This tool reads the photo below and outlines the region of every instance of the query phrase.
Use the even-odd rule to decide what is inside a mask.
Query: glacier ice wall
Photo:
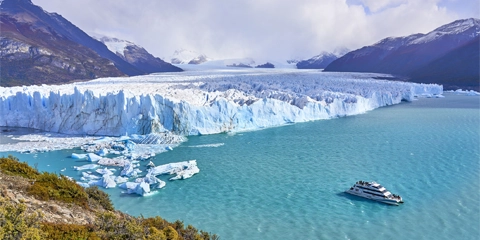
[[[412,100],[419,95],[443,94],[442,86],[431,84],[422,84],[376,80],[372,78],[379,74],[343,73],[325,73],[313,71],[277,71],[226,72],[216,72],[182,73],[142,76],[129,78],[106,78],[88,82],[57,86],[40,86],[0,88],[0,126],[25,127],[70,134],[104,135],[117,136],[127,134],[144,134],[170,131],[182,135],[210,134],[223,132],[253,130],[292,123],[332,118],[363,113],[376,108]]]

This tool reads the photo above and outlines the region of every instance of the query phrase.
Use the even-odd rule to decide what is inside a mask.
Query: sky
[[[31,0],[48,12],[56,12],[90,35],[115,37],[133,42],[143,47],[155,56],[168,59],[176,50],[185,49],[203,54],[214,59],[245,58],[281,60],[294,59],[307,59],[324,51],[332,52],[342,48],[353,50],[375,43],[386,37],[404,36],[416,33],[426,33],[442,25],[456,20],[480,16],[480,1],[476,0],[294,0],[141,0],[137,1],[125,0]]]

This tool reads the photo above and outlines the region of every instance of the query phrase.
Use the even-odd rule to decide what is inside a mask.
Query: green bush
[[[37,198],[44,201],[53,200],[61,201],[67,203],[74,203],[80,206],[84,207],[88,207],[88,196],[84,188],[80,186],[63,175],[59,176],[54,173],[50,173],[44,172],[40,175],[39,175],[33,185],[28,188],[28,192],[33,195]]]
[[[21,162],[16,158],[12,156],[7,156],[9,157],[4,157],[0,158],[0,169],[5,173],[9,175],[13,175],[20,176],[30,179],[34,179],[39,176],[39,172],[35,169],[31,167],[26,163],[25,162]]]
[[[27,208],[25,204],[13,204],[9,202],[4,198],[0,196],[0,239],[6,240],[15,239],[45,239],[45,235],[40,229],[40,221],[42,217],[41,213],[37,211],[29,215],[26,211]]]
[[[115,210],[114,209],[113,205],[110,199],[108,194],[100,190],[97,186],[93,186],[85,189],[89,199],[89,203],[90,207],[97,207],[97,205],[100,205],[103,209],[111,211]]]
[[[67,224],[59,223],[43,223],[41,227],[42,230],[46,236],[45,240],[46,239],[72,240],[76,240],[85,239],[94,240],[101,239],[96,235],[94,226],[88,225]]]

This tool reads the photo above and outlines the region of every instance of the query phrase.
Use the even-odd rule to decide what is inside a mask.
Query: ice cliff
[[[39,86],[0,88],[0,126],[25,127],[70,134],[104,135],[117,136],[128,134],[171,133],[182,135],[210,134],[223,132],[252,130],[292,123],[332,118],[363,113],[376,108],[411,100],[420,95],[440,95],[443,91],[442,86],[380,80],[376,79],[392,77],[390,75],[363,73],[330,73],[307,70],[278,69],[274,70],[248,69],[250,70],[216,70],[162,74],[156,74],[126,78],[105,78],[82,83],[54,86]]]

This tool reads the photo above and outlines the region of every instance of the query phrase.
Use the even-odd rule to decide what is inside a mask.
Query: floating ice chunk
[[[121,157],[112,159],[108,158],[101,158],[98,162],[98,164],[106,166],[113,166],[124,167],[125,163],[127,162],[129,162]]]
[[[143,182],[145,182],[151,185],[153,184],[157,184],[163,182],[162,180],[161,180],[149,173],[147,173],[145,177],[141,178],[138,178],[134,181],[138,183]]]
[[[74,169],[78,171],[84,170],[95,169],[99,167],[99,165],[95,164],[85,164],[87,165],[79,166],[74,166]]]
[[[149,169],[148,173],[154,176],[165,174],[176,174],[178,175],[174,177],[169,180],[185,179],[188,178],[199,172],[199,168],[197,166],[196,160],[191,160],[189,161],[179,162],[175,163],[171,163],[162,165]]]
[[[160,189],[166,186],[166,182],[162,181],[160,181],[156,188],[159,189]]]
[[[155,167],[155,165],[151,160],[146,166],[149,168]]]
[[[72,153],[71,158],[76,159],[85,159],[87,158],[87,154],[80,154]]]
[[[169,180],[173,180],[186,179],[192,177],[194,174],[199,173],[200,170],[199,169],[196,164],[191,166],[188,167],[188,168],[176,173],[177,174],[176,176],[169,179]]]
[[[119,185],[120,188],[125,189],[126,189],[128,194],[137,194],[143,196],[151,192],[149,183],[143,182],[126,182]]]
[[[96,175],[85,172],[82,172],[82,181],[83,179],[88,180],[96,180],[100,179],[100,177]]]
[[[174,149],[170,146],[167,146],[166,149],[167,150],[171,151],[172,150]]]
[[[124,183],[128,181],[128,178],[120,176],[116,176],[118,177],[115,177],[115,181],[117,184]]]
[[[100,149],[100,150],[96,152],[96,154],[103,157],[109,153],[108,149],[107,148],[104,148]]]
[[[136,151],[129,155],[129,157],[130,159],[135,160],[140,160],[142,161],[147,160],[155,156],[155,153],[151,152],[136,152]]]
[[[93,181],[93,180],[89,182],[89,185],[96,185],[101,186],[105,188],[112,188],[116,187],[116,183],[114,179],[111,175],[105,174],[101,177],[101,179],[97,181]]]
[[[124,163],[124,167],[120,174],[120,176],[135,177],[136,177],[138,173],[134,167],[133,163],[126,161]]]
[[[138,183],[134,182],[127,182],[129,181],[122,183],[118,185],[119,188],[124,189],[131,189],[135,188]]]
[[[88,156],[88,160],[92,162],[97,162],[101,159],[103,158],[93,153],[88,153],[87,156]]]
[[[140,182],[142,183],[137,183],[136,187],[133,189],[127,189],[127,193],[132,194],[130,193],[134,193],[143,196],[151,192],[149,183],[144,182]]]
[[[102,175],[113,175],[113,174],[112,170],[115,171],[115,169],[109,169],[106,168],[102,169],[97,169],[96,172]]]

